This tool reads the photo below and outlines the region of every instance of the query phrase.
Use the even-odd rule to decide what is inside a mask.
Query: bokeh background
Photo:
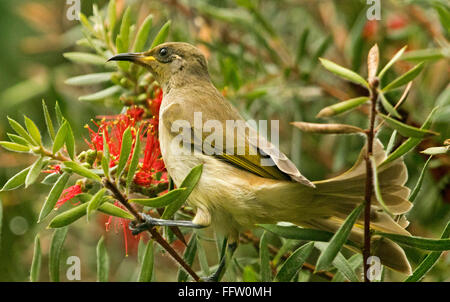
[[[405,157],[409,172],[408,186],[413,188],[427,157],[419,152],[429,147],[442,145],[443,140],[450,137],[449,38],[449,10],[447,1],[381,1],[381,21],[368,21],[366,15],[368,7],[365,0],[328,1],[302,0],[255,1],[245,0],[163,0],[157,1],[117,0],[118,12],[128,5],[132,5],[136,21],[140,22],[150,13],[154,15],[151,35],[155,35],[162,24],[171,18],[172,26],[169,40],[191,42],[201,47],[208,59],[213,81],[248,119],[280,119],[280,147],[309,179],[318,180],[338,174],[353,165],[364,139],[357,136],[322,136],[302,133],[290,125],[291,121],[317,122],[316,115],[322,107],[366,93],[358,87],[342,81],[323,69],[318,63],[318,57],[325,57],[365,75],[367,51],[378,42],[382,65],[405,44],[409,51],[427,49],[441,54],[427,61],[425,69],[415,81],[407,101],[399,111],[408,123],[419,127],[436,103],[441,105],[433,127],[441,136],[424,141]],[[82,141],[89,136],[84,126],[97,115],[118,113],[117,102],[92,103],[80,102],[77,98],[102,87],[80,88],[66,85],[63,81],[72,76],[102,71],[102,68],[74,64],[63,57],[64,52],[83,49],[75,43],[82,37],[79,22],[66,19],[67,4],[60,0],[1,0],[0,5],[0,139],[4,141],[9,130],[7,115],[21,121],[24,114],[33,119],[42,130],[45,126],[41,103],[44,98],[51,109],[57,100],[71,123],[80,149],[89,147]],[[47,256],[52,230],[45,230],[46,224],[36,224],[38,212],[50,187],[39,183],[27,189],[0,193],[3,206],[0,253],[0,281],[28,281],[33,251],[33,238],[40,232],[43,255],[41,281],[48,281]],[[105,232],[105,218],[98,214],[98,220],[87,223],[82,219],[71,226],[64,248],[63,260],[70,256],[79,256],[82,262],[82,281],[94,281],[96,277],[95,249],[98,239],[104,234],[111,261],[110,281],[135,281],[138,268],[136,243],[129,242],[129,253],[126,257],[121,230]],[[443,154],[433,159],[425,175],[423,187],[408,218],[411,222],[409,231],[419,236],[438,237],[450,217],[450,158]],[[33,156],[13,153],[0,149],[0,185],[33,161]],[[158,252],[155,262],[155,276],[158,281],[176,281],[176,267],[170,258]],[[450,281],[450,256],[445,252],[441,259],[425,280],[430,281]],[[239,248],[236,258],[242,267],[255,265],[257,252],[250,243]],[[364,127],[368,118],[364,109],[331,119]],[[208,230],[202,233],[203,243],[210,265],[217,262],[213,232]],[[390,80],[414,66],[411,62],[401,61],[385,77]],[[108,1],[81,0],[82,13],[91,15],[93,2],[103,7]],[[424,254],[408,248],[407,254],[415,266]],[[385,144],[388,140],[392,130],[384,129],[379,137]],[[401,280],[401,276],[387,271],[387,280]],[[392,102],[400,97],[401,91],[387,95]],[[300,42],[306,30],[309,34],[305,44]],[[313,280],[321,281],[320,277],[312,276]]]

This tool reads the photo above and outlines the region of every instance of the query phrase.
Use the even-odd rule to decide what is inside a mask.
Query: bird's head
[[[159,45],[146,52],[138,53],[123,53],[112,57],[107,61],[129,61],[145,67],[154,75],[156,79],[163,87],[175,79],[179,81],[184,81],[190,78],[204,78],[209,79],[206,59],[199,49],[189,43],[175,42],[167,42]]]

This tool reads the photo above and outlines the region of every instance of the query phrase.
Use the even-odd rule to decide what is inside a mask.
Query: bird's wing
[[[265,178],[284,180],[292,180],[314,188],[314,184],[302,175],[294,164],[274,145],[243,120],[240,114],[232,107],[230,103],[221,96],[211,95],[202,102],[198,98],[196,103],[190,103],[190,99],[179,96],[181,99],[170,104],[164,111],[162,119],[166,122],[178,120],[183,120],[188,121],[191,126],[191,144],[198,149],[201,145],[201,151],[205,154],[205,140],[212,149],[207,154],[223,160],[240,168],[248,171]],[[222,140],[211,140],[211,136],[213,131],[207,132],[204,125],[208,120],[217,120],[220,125],[227,125],[227,121],[233,121],[246,125],[244,132],[240,127],[224,127]],[[203,124],[196,125],[194,121],[194,112],[202,112],[202,120]],[[218,102],[210,102],[212,97]],[[214,131],[218,131],[213,125]],[[202,91],[203,96],[206,91]]]

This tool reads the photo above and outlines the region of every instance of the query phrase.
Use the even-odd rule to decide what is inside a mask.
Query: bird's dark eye
[[[168,53],[168,52],[167,48],[163,47],[165,48],[161,48],[159,52],[159,55],[162,57],[166,56]]]

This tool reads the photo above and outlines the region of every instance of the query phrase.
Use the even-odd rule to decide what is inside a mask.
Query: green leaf
[[[122,138],[122,142],[121,146],[119,159],[116,172],[117,174],[117,178],[115,179],[119,180],[126,166],[128,159],[129,158],[132,146],[132,139],[131,128],[127,128],[124,132]]]
[[[276,276],[277,281],[284,282],[290,282],[301,268],[311,253],[314,247],[314,242],[309,242],[299,248],[293,253],[289,257],[283,264],[278,272]]]
[[[296,62],[297,65],[302,59],[305,56],[306,52],[307,41],[309,36],[310,31],[309,28],[305,28],[300,37],[297,49]]]
[[[168,36],[170,29],[171,24],[171,20],[168,20],[161,28],[160,30],[154,39],[151,45],[150,49],[154,48],[155,47],[160,44],[165,42]]]
[[[47,128],[48,133],[49,133],[51,139],[54,140],[55,138],[55,131],[54,129],[52,120],[50,116],[48,108],[44,100],[42,100],[43,111],[44,113],[45,121]]]
[[[44,157],[40,157],[39,159],[35,161],[35,163],[31,166],[29,171],[26,177],[25,182],[25,188],[29,187],[29,186],[35,182],[39,175],[43,167],[44,161]]]
[[[179,188],[186,188],[186,190],[180,195],[178,199],[167,206],[161,218],[164,219],[170,219],[175,213],[184,203],[191,193],[200,179],[202,172],[203,166],[202,164],[193,168],[185,178]]]
[[[373,156],[369,156],[369,159],[371,163],[373,176],[374,188],[376,198],[382,207],[384,211],[391,215],[393,215],[385,203],[382,194],[378,176],[377,168],[377,164]]]
[[[257,273],[254,270],[250,265],[248,265],[244,267],[244,269],[242,275],[243,282],[259,282]]]
[[[18,135],[22,137],[26,140],[32,145],[34,146],[38,146],[37,142],[34,141],[34,140],[22,126],[16,121],[8,117],[7,117],[10,125]]]
[[[85,215],[86,215],[86,210],[88,206],[88,203],[83,203],[64,212],[54,217],[51,221],[48,226],[48,228],[61,228],[71,224]]]
[[[65,119],[60,108],[58,101],[56,101],[55,106],[55,111],[57,119],[58,126],[60,126],[64,123]]]
[[[323,58],[319,58],[320,61],[325,68],[330,71],[341,77],[350,81],[361,85],[367,88],[369,87],[369,85],[365,79],[364,79],[356,73],[335,63]]]
[[[360,267],[363,262],[363,258],[362,255],[358,254],[355,254],[348,259],[348,262],[350,266],[352,271],[356,271],[357,268]],[[331,281],[334,282],[344,282],[345,280],[345,276],[340,272],[342,271],[338,271],[334,276]]]
[[[392,133],[387,146],[386,149],[386,154],[389,155],[394,147],[395,141],[396,141],[397,133],[398,133],[397,130],[394,130]]]
[[[334,267],[336,267],[340,273],[341,272],[349,281],[354,282],[359,282],[359,281],[358,277],[353,269],[347,260],[342,254],[343,253],[338,252],[337,256],[335,258],[332,263]],[[315,247],[319,249],[322,253],[327,249],[328,245],[327,243],[319,242],[315,242]]]
[[[419,138],[423,138],[427,136],[439,135],[438,133],[420,128],[420,129],[403,123],[383,114],[379,113],[379,117],[380,115],[390,127],[396,130],[403,136],[408,137]]]
[[[14,134],[8,133],[7,134],[8,136],[12,143],[13,142],[21,145],[28,146],[30,145],[29,142],[22,137]]]
[[[435,49],[429,48],[431,49],[422,49],[411,51],[409,51],[402,56],[402,60],[419,62],[428,61],[432,61],[441,59],[445,58],[445,55],[442,49]]]
[[[197,250],[197,235],[193,232],[191,239],[190,239],[183,256],[183,258],[188,265],[191,266],[193,264]],[[178,274],[177,282],[186,282],[188,279],[188,274],[183,270],[185,269],[180,268]]]
[[[106,138],[105,132],[104,131],[102,135],[103,139],[103,154],[101,162],[102,169],[104,173],[105,177],[107,177],[109,180],[109,168],[110,158],[109,147],[107,143]]]
[[[2,239],[1,241],[2,237],[2,232],[3,216],[3,203],[1,199],[0,200],[0,245],[1,247]]]
[[[422,185],[425,172],[427,167],[429,163],[432,158],[432,156],[431,155],[425,163],[422,169],[418,180],[408,199],[411,201],[409,202],[414,202],[419,192]]]
[[[68,228],[67,227],[63,228],[59,228],[54,231],[50,245],[49,260],[49,269],[50,281],[55,282],[59,282],[60,280],[59,275],[60,277],[60,257],[63,245],[67,234]]]
[[[128,219],[132,220],[136,218],[133,215],[127,211],[124,210],[119,207],[107,202],[106,202],[102,204],[98,210],[101,212],[102,212],[111,216]]]
[[[70,175],[69,173],[63,173],[58,179],[51,189],[49,194],[40,212],[38,220],[38,223],[45,219],[48,215],[54,208],[66,185],[69,179]]]
[[[153,274],[154,258],[154,249],[153,240],[149,240],[147,243],[143,257],[141,268],[139,273],[138,280],[140,282],[151,282]]]
[[[128,6],[123,16],[121,25],[120,30],[120,34],[119,36],[123,44],[123,49],[119,50],[118,48],[118,52],[127,52],[129,47],[129,38],[131,23],[131,8],[132,7]]]
[[[409,139],[405,141],[402,145],[392,152],[379,166],[381,166],[389,163],[402,156],[408,152],[420,143],[421,139],[415,138],[409,138]],[[435,107],[428,116],[426,120],[420,129],[426,130],[430,128],[431,126],[433,117],[439,107]]]
[[[140,141],[139,134],[140,136],[140,131],[138,130],[135,137],[136,137],[135,144],[133,151],[133,155],[131,160],[127,174],[126,187],[126,194],[129,194],[130,187],[133,181],[135,174],[137,168],[139,163],[140,149]]]
[[[52,153],[55,154],[62,148],[66,140],[68,129],[67,125],[67,121],[65,121],[59,129],[56,134],[53,145],[52,149]]]
[[[398,243],[403,244],[408,246],[425,250],[436,251],[443,251],[450,250],[450,239],[436,239],[426,238],[414,236],[405,236],[403,235],[386,233],[377,231],[375,233],[392,240]]]
[[[261,236],[259,249],[260,255],[260,270],[261,282],[271,282],[272,280],[272,273],[270,263],[270,255],[268,247],[267,233],[265,230],[262,236]]]
[[[50,185],[54,185],[54,184],[59,178],[60,174],[56,172],[54,172],[45,177],[44,180],[41,181],[42,184]]]
[[[106,61],[103,57],[94,54],[79,52],[70,52],[62,54],[64,57],[76,63],[80,63],[81,64],[85,63],[88,64],[104,66]]]
[[[14,175],[13,177],[8,180],[0,191],[7,191],[16,189],[23,185],[25,182],[26,177],[31,167],[27,167],[27,168]]]
[[[427,256],[417,267],[411,276],[410,276],[404,281],[407,282],[417,282],[419,281],[429,272],[440,257],[442,253],[441,251],[435,251],[437,252],[432,252],[429,254]],[[450,235],[450,222],[448,222],[441,236],[441,239],[445,239],[449,237]]]
[[[365,103],[369,100],[369,97],[359,97],[351,99],[323,108],[317,115],[317,118],[321,118],[333,116],[343,113],[347,112]]]
[[[115,85],[110,87],[92,94],[79,97],[80,102],[81,101],[98,101],[112,96],[122,91],[122,90],[121,86],[117,85]]]
[[[39,281],[39,279],[42,257],[42,253],[40,243],[39,233],[35,236],[34,243],[34,249],[33,256],[30,273],[30,280],[31,282],[35,282]]]
[[[401,119],[401,116],[391,104],[386,98],[384,94],[381,91],[379,95],[380,97],[381,103],[384,109],[390,114],[395,117],[399,119]]]
[[[41,136],[38,128],[33,121],[26,116],[25,117],[25,124],[28,131],[31,136],[35,142],[37,142],[40,146],[41,142]]]
[[[92,85],[101,83],[108,82],[110,81],[113,74],[112,72],[106,72],[102,73],[97,73],[78,76],[70,78],[65,81],[65,84],[70,85],[77,86]]]
[[[0,141],[0,147],[1,145],[4,149],[15,152],[28,152],[30,151],[30,147],[29,146],[25,146],[21,144],[5,141]]]
[[[404,46],[403,48],[399,50],[385,66],[380,72],[378,75],[379,80],[381,80],[386,72],[392,67],[394,63],[398,61],[404,52],[406,50],[407,46]]]
[[[133,50],[133,52],[139,52],[144,51],[144,48],[148,39],[148,38],[152,25],[153,15],[148,15],[141,25],[137,34]]]
[[[92,197],[88,204],[87,211],[87,217],[89,221],[89,216],[91,215],[93,211],[97,210],[105,200],[104,201],[103,197],[106,192],[106,188],[102,188]]]
[[[75,156],[75,140],[73,132],[71,127],[69,123],[67,121],[67,131],[66,136],[65,143],[67,150],[67,152],[72,160],[74,160]]]
[[[82,166],[75,162],[71,161],[64,162],[64,164],[67,168],[69,168],[70,169],[77,174],[96,181],[101,182],[101,178],[96,174],[92,171]]]
[[[204,276],[208,276],[212,273],[210,271],[206,253],[200,240],[197,240],[197,251],[198,261],[201,268]]]
[[[448,146],[443,146],[439,147],[432,147],[425,149],[427,150],[421,151],[421,153],[429,155],[434,155],[445,154],[449,151],[450,147]]]
[[[159,208],[161,208],[169,205],[180,197],[186,190],[186,188],[179,188],[170,191],[167,193],[154,198],[144,199],[130,199],[129,202],[134,203],[140,204],[148,207]]]
[[[116,22],[116,0],[112,0],[109,2],[108,9],[108,16],[109,28],[108,28],[111,33],[115,30],[114,29]]]
[[[364,203],[354,209],[350,214],[342,225],[338,230],[333,236],[327,245],[326,249],[322,252],[318,260],[317,259],[316,271],[326,270],[330,266],[345,243],[356,221],[359,217],[365,205]]]
[[[96,251],[97,257],[97,281],[100,282],[106,282],[108,281],[109,271],[109,258],[104,242],[104,237],[102,236],[99,241],[97,245]]]
[[[284,226],[269,224],[259,224],[259,226],[266,230],[284,238],[297,240],[316,241],[328,241],[333,237],[333,233],[325,231],[320,230],[312,229],[301,228],[296,226]]]
[[[396,79],[382,89],[383,93],[388,91],[393,90],[407,84],[418,76],[424,67],[424,63],[420,63],[401,76]]]

